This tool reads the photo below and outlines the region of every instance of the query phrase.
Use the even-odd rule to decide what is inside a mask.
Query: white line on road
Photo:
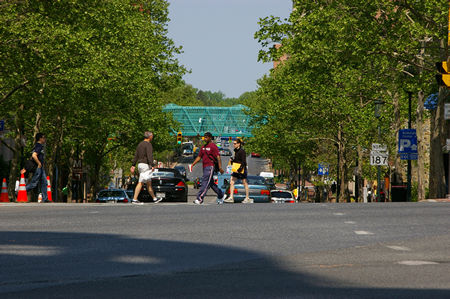
[[[438,264],[438,263],[430,261],[401,261],[397,263],[399,264],[412,266],[429,265],[434,265]]]
[[[356,222],[352,221],[346,221],[343,223],[348,224],[356,224]]]
[[[354,230],[355,234],[360,235],[373,235],[373,234],[372,232],[364,231],[355,231]]]
[[[403,251],[410,251],[411,249],[407,247],[399,246],[385,246],[387,247],[394,250]]]
[[[333,213],[333,215],[338,216],[342,216],[346,214],[342,213]]]

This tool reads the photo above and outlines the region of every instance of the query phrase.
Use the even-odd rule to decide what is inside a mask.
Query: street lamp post
[[[380,128],[381,107],[384,103],[384,102],[380,100],[376,100],[375,102],[374,100],[375,108],[375,117],[377,118],[378,126],[378,140],[380,143],[381,139],[381,126]],[[381,197],[380,198],[381,186],[381,166],[379,165],[377,165],[377,201],[380,201]]]
[[[411,200],[411,161],[409,158],[407,161],[407,202],[410,202]],[[412,106],[411,102],[412,98],[412,93],[411,91],[407,91],[408,95],[408,101],[409,99],[408,108],[409,106],[408,115],[408,129],[411,129],[411,120]]]

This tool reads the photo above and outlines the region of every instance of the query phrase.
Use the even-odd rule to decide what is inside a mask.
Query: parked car
[[[199,177],[194,180],[194,187],[195,189],[199,189],[201,185],[202,181],[202,177]],[[213,178],[215,184],[218,185],[219,185],[219,179],[220,175],[218,176],[219,175],[214,175]]]
[[[106,189],[99,191],[99,192],[96,197],[96,202],[99,203],[126,203],[131,202],[132,198],[127,194],[126,190],[120,189]]]
[[[272,190],[271,193],[271,201],[275,203],[295,203],[295,198],[292,192],[291,191],[283,190]]]
[[[247,177],[249,189],[249,196],[255,203],[260,202],[266,203],[270,202],[270,190],[268,186],[265,181],[265,178],[260,176],[249,176]],[[237,180],[235,184],[234,194],[233,199],[234,197],[234,202],[241,202],[244,200],[246,195],[244,186],[241,180]],[[230,193],[230,188],[228,184],[226,192],[229,196]]]
[[[199,189],[201,185],[202,178],[201,177],[197,177],[199,178],[194,179],[194,187],[195,189]]]
[[[187,202],[188,196],[188,189],[186,185],[185,180],[178,170],[169,168],[156,168],[151,176],[152,184],[152,188],[155,193],[156,197],[161,197],[163,198],[162,202]],[[138,200],[144,202],[153,202],[153,201],[146,188],[146,184],[145,183],[138,197]],[[129,185],[129,189],[133,191],[136,185]]]
[[[262,156],[260,154],[255,152],[251,152],[251,157],[261,158],[260,157]]]
[[[186,179],[186,168],[182,165],[177,165],[173,168],[179,171],[182,176]]]
[[[232,154],[230,150],[226,148],[219,148],[219,152],[221,156],[232,156]]]
[[[199,156],[200,149],[201,148],[197,147],[194,152],[193,155],[194,160],[196,157],[197,159],[198,154]]]

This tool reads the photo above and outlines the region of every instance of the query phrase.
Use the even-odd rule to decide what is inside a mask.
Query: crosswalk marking
[[[403,251],[410,251],[411,249],[406,247],[400,246],[385,246],[387,247],[394,250]]]
[[[360,235],[373,235],[373,234],[372,232],[364,231],[355,231],[354,230],[355,234]]]
[[[401,261],[397,264],[412,266],[429,265],[434,265],[438,264],[438,263],[430,261]]]

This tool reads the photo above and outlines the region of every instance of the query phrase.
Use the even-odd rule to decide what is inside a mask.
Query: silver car
[[[276,203],[295,203],[296,201],[294,196],[292,192],[287,190],[271,190],[271,202]]]

